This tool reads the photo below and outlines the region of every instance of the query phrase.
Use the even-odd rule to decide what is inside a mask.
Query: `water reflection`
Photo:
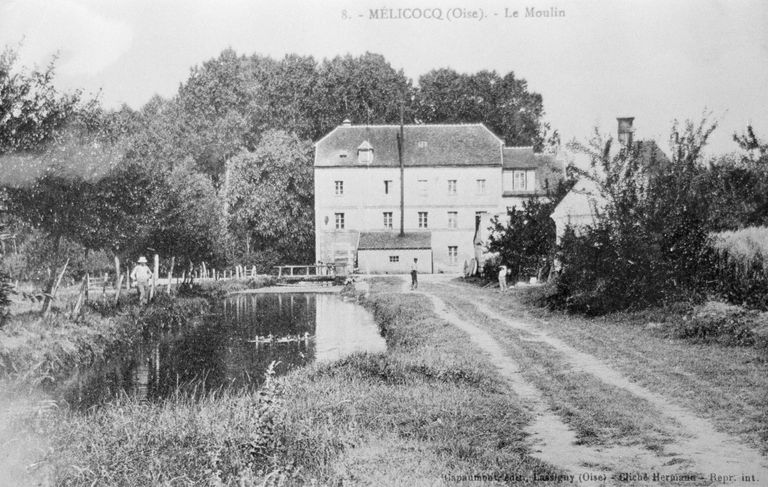
[[[299,294],[245,294],[227,298],[213,313],[187,329],[158,336],[148,336],[133,348],[115,352],[108,361],[86,369],[77,370],[57,388],[58,395],[72,404],[87,407],[125,392],[143,399],[152,400],[168,396],[179,390],[199,394],[220,388],[245,388],[258,386],[268,365],[274,361],[279,362],[275,370],[279,375],[315,360],[324,361],[334,360],[357,351],[384,351],[385,343],[369,313],[358,305],[335,295],[303,293]]]

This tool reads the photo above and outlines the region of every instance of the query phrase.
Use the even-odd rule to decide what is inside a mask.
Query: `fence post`
[[[154,261],[154,265],[150,290],[149,297],[150,302],[154,298],[157,281],[157,277],[159,276],[159,255],[154,253],[153,263]]]
[[[169,295],[171,294],[172,278],[174,268],[175,264],[175,256],[171,256],[171,262],[170,267],[168,273],[168,279],[167,288],[166,290]]]
[[[69,261],[68,257],[58,277],[50,291],[50,296],[48,296],[44,304],[43,315],[46,316],[49,312],[55,299],[56,295],[62,279],[67,268]]]

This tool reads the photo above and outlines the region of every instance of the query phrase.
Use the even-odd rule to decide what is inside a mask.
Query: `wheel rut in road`
[[[438,315],[466,332],[475,344],[484,350],[510,384],[514,392],[526,401],[535,418],[528,431],[532,435],[534,456],[572,472],[583,471],[585,467],[598,465],[616,472],[634,471],[672,473],[698,472],[708,479],[711,473],[740,474],[747,473],[768,483],[768,469],[765,458],[758,451],[743,444],[738,438],[716,430],[711,422],[672,402],[660,395],[634,382],[596,357],[578,350],[561,340],[544,332],[534,323],[502,314],[474,293],[468,295],[466,288],[445,283],[439,285],[451,291],[457,301],[469,302],[483,315],[527,335],[525,340],[543,343],[559,353],[572,370],[589,374],[606,384],[622,389],[652,404],[661,414],[679,425],[675,440],[664,448],[667,453],[663,456],[642,448],[621,446],[597,448],[576,444],[576,435],[551,409],[540,391],[524,379],[516,362],[506,354],[496,339],[480,327],[461,318],[449,309],[441,298],[429,292],[418,291],[431,299]],[[680,463],[670,462],[670,456],[676,457]],[[738,479],[729,485],[739,485]]]
[[[522,399],[525,406],[534,418],[525,431],[531,436],[532,456],[573,474],[604,471],[606,474],[627,469],[638,471],[647,471],[658,462],[653,452],[634,446],[619,446],[608,448],[598,448],[578,443],[576,435],[548,405],[541,392],[523,377],[519,364],[505,353],[500,345],[490,334],[451,311],[441,299],[433,294],[416,291],[430,299],[438,316],[467,333],[472,341],[487,354],[502,376],[509,384],[514,393]],[[582,484],[587,485],[594,483],[604,485],[606,482],[595,482],[583,481]]]

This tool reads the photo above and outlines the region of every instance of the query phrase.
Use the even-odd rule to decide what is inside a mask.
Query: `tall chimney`
[[[634,117],[617,117],[618,125],[618,139],[621,145],[625,147],[632,147],[633,139],[633,132],[634,134],[633,123]]]

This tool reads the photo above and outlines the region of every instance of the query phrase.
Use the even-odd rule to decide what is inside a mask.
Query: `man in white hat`
[[[147,290],[152,276],[152,272],[147,265],[147,259],[142,255],[138,260],[136,265],[132,271],[130,277],[136,284],[139,292],[139,299],[141,304],[147,304],[148,300],[148,294]]]

